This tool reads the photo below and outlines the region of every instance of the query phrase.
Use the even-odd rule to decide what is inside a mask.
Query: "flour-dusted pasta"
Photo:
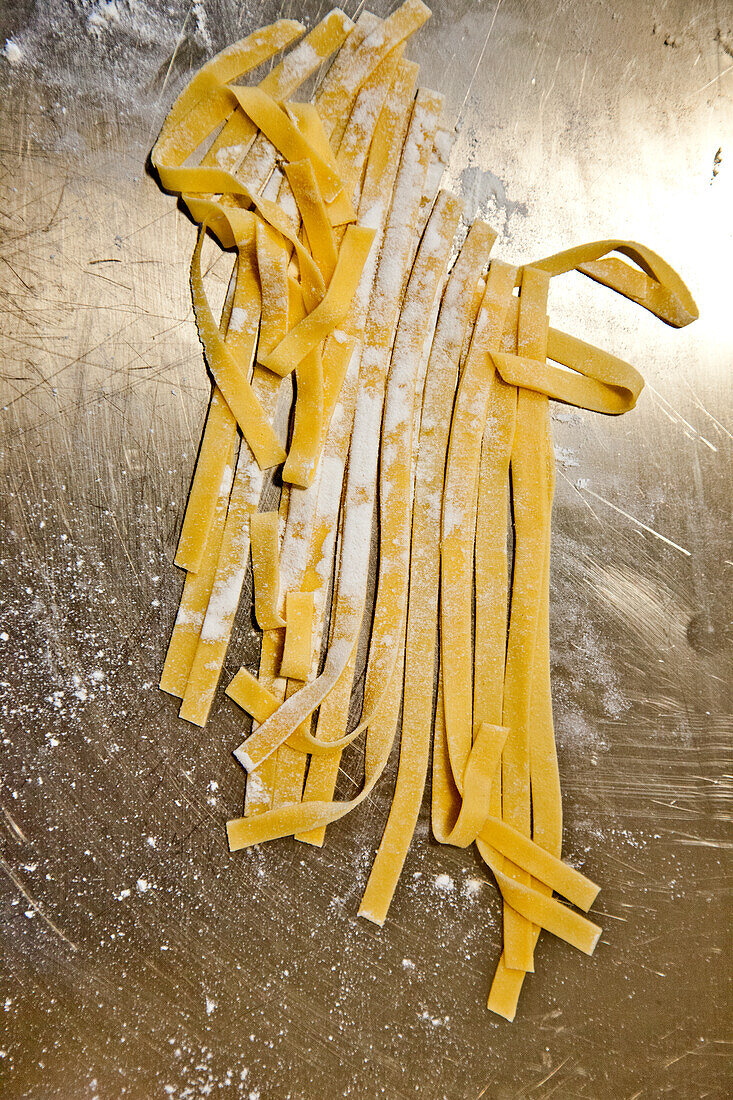
[[[551,279],[576,270],[680,328],[697,318],[697,308],[680,277],[646,246],[622,240],[591,242],[516,268],[490,256],[497,234],[481,221],[456,239],[462,200],[439,188],[454,136],[438,93],[416,88],[417,66],[403,58],[404,43],[430,16],[422,0],[407,0],[384,21],[365,11],[354,24],[338,8],[327,14],[255,87],[236,82],[304,34],[301,24],[283,19],[225,50],[200,70],[172,107],[151,156],[163,187],[179,194],[200,229],[190,266],[194,314],[212,381],[211,399],[175,561],[188,571],[161,678],[161,688],[181,699],[180,717],[203,726],[211,712],[247,574],[251,567],[255,619],[262,633],[258,673],[242,667],[225,690],[253,725],[233,754],[248,772],[243,813],[226,824],[231,851],[285,836],[323,845],[327,827],[368,802],[399,736],[399,766],[392,807],[358,913],[381,926],[387,917],[420,811],[432,748],[432,833],[441,844],[478,848],[504,899],[504,943],[487,999],[490,1010],[512,1020],[541,928],[591,955],[602,930],[587,916],[599,887],[562,859],[562,806],[551,702],[549,608],[554,463],[549,399],[612,415],[632,410],[644,386],[640,373],[621,359],[549,324],[548,293]],[[237,254],[219,325],[210,307],[201,256],[207,235]],[[340,755],[361,735],[365,741],[364,784],[349,801],[336,798]],[[348,729],[360,635],[370,628],[361,718]],[[308,103],[289,98],[330,58],[331,64]],[[262,506],[267,470],[278,471],[279,507]],[[367,603],[374,536],[379,546],[374,607]]]

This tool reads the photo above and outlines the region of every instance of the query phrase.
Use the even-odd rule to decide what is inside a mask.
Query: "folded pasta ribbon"
[[[613,239],[587,243],[555,254],[535,262],[531,266],[547,272],[553,277],[575,269],[635,302],[665,322],[675,327],[684,327],[699,318],[699,310],[688,288],[674,269],[657,254],[645,246],[633,241]],[[634,268],[615,257],[603,259],[611,252],[623,253],[639,266]]]
[[[260,468],[264,469],[278,465],[285,460],[286,455],[253,390],[246,372],[234,357],[222,338],[210,307],[204,288],[201,267],[201,252],[207,226],[205,221],[201,227],[192,258],[191,269],[191,286],[194,312],[198,331],[211,372]],[[253,220],[250,233],[255,233]]]
[[[443,832],[434,826],[433,831],[438,842],[465,848],[475,841],[481,832],[490,811],[489,796],[494,776],[501,759],[501,754],[509,732],[507,727],[482,723],[469,753],[460,790],[462,801],[457,819],[449,832]]]
[[[547,357],[572,369],[564,370],[546,362],[520,355],[492,352],[492,358],[497,371],[505,383],[544,394],[551,398],[579,407],[603,413],[617,415],[632,410],[644,385],[643,378],[633,366],[603,350],[550,327],[548,334]]]
[[[333,201],[341,190],[342,184],[332,156],[327,160],[293,122],[285,111],[262,88],[250,87],[230,87],[229,91],[242,108],[288,162],[307,160],[311,163],[321,194],[326,202]]]
[[[325,296],[318,306],[290,331],[272,353],[263,360],[263,365],[281,376],[285,377],[315,348],[332,333],[346,316],[355,293],[375,235],[375,230],[362,226],[348,225],[334,273]]]
[[[544,394],[556,400],[598,412],[618,415],[633,409],[644,386],[643,378],[634,367],[604,350],[550,327],[548,331],[547,357],[571,371],[521,355],[495,354],[493,358],[497,370],[506,383]],[[700,314],[688,289],[674,270],[653,251],[635,242],[604,239],[561,252],[532,264],[531,268],[555,276],[577,270],[640,305],[670,325],[682,327],[694,321]],[[633,267],[615,257],[605,258],[611,252],[619,252],[630,257],[638,266]]]
[[[236,104],[226,89],[227,84],[251,71],[302,35],[305,29],[301,23],[291,20],[282,20],[262,28],[222,51],[200,69],[181,93],[169,111],[151,154],[151,160],[159,175],[163,188],[174,191],[178,190],[174,169],[182,164],[210,133],[234,111]]]

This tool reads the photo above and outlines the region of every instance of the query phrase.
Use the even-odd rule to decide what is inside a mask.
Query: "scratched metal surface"
[[[564,790],[567,856],[603,885],[597,912],[606,931],[593,960],[544,937],[514,1026],[490,1017],[483,1005],[500,946],[499,900],[474,854],[433,844],[424,812],[387,925],[382,932],[354,915],[391,796],[389,780],[317,850],[286,842],[230,856],[222,825],[240,807],[244,776],[229,754],[242,732],[240,717],[223,697],[204,732],[177,721],[175,703],[155,688],[183,580],[171,563],[205,407],[207,384],[191,315],[186,275],[195,231],[144,170],[145,157],[168,104],[194,67],[214,50],[280,13],[315,19],[324,6],[247,1],[74,3],[11,0],[0,9],[0,77],[4,93],[1,150],[2,401],[1,634],[3,714],[1,927],[4,938],[1,1093],[12,1098],[292,1097],[563,1098],[722,1097],[730,1094],[725,1042],[728,956],[724,929],[729,657],[730,316],[733,46],[731,8],[721,1],[443,2],[410,48],[426,86],[440,89],[462,126],[451,163],[451,181],[503,231],[497,254],[522,261],[581,240],[620,235],[645,241],[679,268],[699,301],[702,321],[679,333],[579,278],[553,291],[553,317],[638,363],[649,382],[637,411],[617,420],[555,408],[558,472],[552,586],[554,695]],[[246,605],[226,665],[226,678],[257,649]],[[359,762],[350,761],[341,791],[353,790]]]

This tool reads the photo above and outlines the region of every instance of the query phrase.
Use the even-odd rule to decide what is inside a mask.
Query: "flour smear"
[[[195,69],[226,45],[244,36],[259,24],[255,3],[244,2],[218,12],[216,20],[207,17],[207,7],[203,0],[172,0],[164,4],[154,0],[78,0],[73,4],[35,4],[30,13],[8,12],[3,19],[0,53],[0,80],[4,83],[17,76],[38,76],[38,85],[56,94],[63,105],[65,92],[69,97],[65,105],[71,108],[78,97],[98,100],[113,95],[121,112],[151,117],[151,109],[159,105],[162,113]]]

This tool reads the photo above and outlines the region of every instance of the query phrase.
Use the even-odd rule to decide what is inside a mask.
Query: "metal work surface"
[[[552,567],[553,690],[564,796],[566,857],[603,886],[595,913],[605,932],[592,960],[543,934],[514,1025],[488,1014],[484,1004],[500,948],[500,897],[474,851],[440,847],[431,839],[426,804],[386,926],[381,931],[355,914],[391,797],[391,770],[368,803],[329,831],[323,850],[287,841],[230,856],[223,822],[240,811],[245,775],[230,754],[244,731],[242,715],[221,693],[205,731],[178,720],[176,702],[156,688],[183,578],[171,564],[202,425],[208,387],[187,286],[195,229],[145,170],[145,160],[168,106],[196,66],[226,44],[282,14],[313,23],[326,5],[190,0],[8,0],[0,9],[1,161],[2,503],[0,513],[0,652],[3,680],[0,917],[4,945],[0,1093],[14,1100],[231,1096],[254,1100],[358,1098],[647,1100],[730,1096],[725,1044],[728,957],[723,903],[730,650],[729,581],[731,298],[733,19],[725,0],[433,1],[434,17],[408,46],[423,85],[441,91],[460,126],[447,182],[501,231],[495,254],[521,263],[581,241],[620,236],[649,244],[679,270],[700,305],[701,321],[678,333],[607,290],[572,275],[552,289],[552,322],[630,359],[648,380],[637,410],[618,419],[553,407],[558,467]],[[247,602],[241,608],[223,679],[257,654]],[[346,759],[341,795],[359,784],[359,755]],[[226,282],[229,261],[224,257],[210,275]]]

